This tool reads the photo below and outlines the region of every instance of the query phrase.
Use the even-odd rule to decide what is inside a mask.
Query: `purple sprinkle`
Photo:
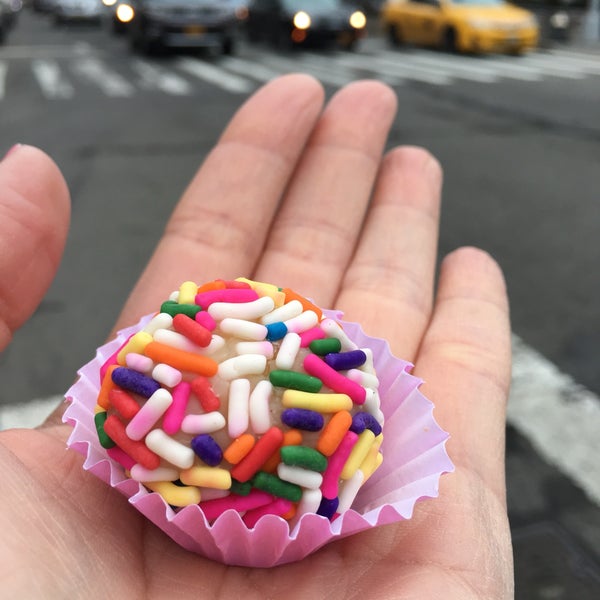
[[[365,363],[367,358],[365,352],[361,350],[353,350],[351,351],[336,353],[329,353],[324,356],[324,361],[331,367],[337,371],[347,370],[360,367]]]
[[[288,333],[288,329],[284,322],[280,322],[276,322],[266,325],[267,330],[267,334],[266,339],[269,341],[276,341],[282,339]]]
[[[281,414],[281,419],[283,423],[292,428],[295,428],[307,431],[318,431],[322,429],[324,425],[324,419],[322,414],[312,410],[296,408],[291,408],[284,410]]]
[[[112,373],[112,381],[120,387],[144,397],[148,398],[161,387],[159,382],[133,369],[122,367],[117,367]]]
[[[339,504],[339,500],[337,497],[333,499],[328,499],[323,497],[316,513],[327,518],[331,520],[335,513],[337,509]]]
[[[202,434],[195,437],[191,440],[191,446],[196,455],[205,463],[209,466],[215,467],[221,462],[223,455],[222,450],[213,437],[207,434]]]
[[[349,430],[359,435],[366,429],[371,430],[376,437],[383,431],[381,426],[374,416],[366,412],[359,412],[354,415],[352,419],[352,424]]]

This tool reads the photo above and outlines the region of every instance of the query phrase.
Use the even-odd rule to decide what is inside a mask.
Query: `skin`
[[[164,234],[124,307],[115,329],[137,321],[183,281],[244,276],[295,288],[324,306],[334,306],[344,311],[347,319],[360,322],[368,334],[387,338],[395,354],[416,363],[415,374],[426,380],[421,389],[435,404],[435,418],[451,435],[447,448],[457,470],[441,478],[439,498],[417,503],[413,518],[334,542],[300,562],[266,570],[224,566],[183,550],[133,509],[121,495],[81,468],[82,456],[64,448],[71,427],[60,423],[60,410],[38,429],[0,432],[0,469],[3,474],[0,517],[0,583],[3,597],[86,598],[164,598],[176,591],[179,598],[294,598],[497,599],[513,597],[512,553],[505,498],[504,449],[505,413],[510,377],[510,333],[508,303],[502,272],[489,254],[474,248],[459,248],[442,260],[434,291],[442,170],[427,150],[402,146],[383,153],[388,133],[396,114],[396,99],[389,87],[374,81],[355,82],[342,89],[324,106],[324,92],[316,81],[304,75],[287,75],[264,86],[241,107],[195,175],[167,225]],[[0,163],[0,340],[3,348],[40,301],[58,265],[68,226],[70,197],[62,175],[51,159],[38,149],[20,145]]]

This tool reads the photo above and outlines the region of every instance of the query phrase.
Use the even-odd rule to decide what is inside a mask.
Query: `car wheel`
[[[400,27],[399,25],[389,25],[387,29],[387,34],[388,39],[393,46],[398,47],[403,45],[403,38]]]
[[[456,31],[452,28],[448,28],[445,33],[443,40],[443,49],[447,51],[447,52],[456,53],[458,52],[457,40],[457,36]]]
[[[234,54],[235,48],[235,43],[233,38],[229,36],[225,37],[222,43],[222,54],[225,55],[229,56],[233,54]]]

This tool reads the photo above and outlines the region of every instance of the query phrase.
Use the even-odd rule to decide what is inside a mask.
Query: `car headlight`
[[[126,4],[120,4],[117,8],[115,13],[118,20],[123,23],[127,23],[131,21],[134,17],[134,9],[130,5]]]
[[[115,5],[117,1],[118,0],[102,0],[102,2],[105,6],[110,7]]]
[[[307,13],[303,11],[299,11],[294,15],[293,20],[293,25],[298,29],[304,30],[309,28],[311,24],[311,18]]]
[[[349,18],[349,22],[352,27],[356,29],[363,29],[366,25],[366,21],[367,23],[366,17],[364,13],[360,11],[354,11]]]

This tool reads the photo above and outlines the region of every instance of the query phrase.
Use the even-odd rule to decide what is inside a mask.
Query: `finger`
[[[508,303],[504,281],[500,268],[488,254],[475,248],[462,248],[449,255],[442,264],[437,297],[431,324],[423,340],[416,362],[415,374],[426,380],[422,390],[436,405],[435,415],[442,427],[450,433],[448,448],[451,457],[455,464],[475,471],[500,497],[504,498],[504,452],[505,414],[510,378],[510,328]]]
[[[358,248],[345,276],[336,306],[343,310],[349,319],[360,322],[369,334],[388,339],[392,350],[396,355],[408,360],[413,359],[431,314],[437,248],[442,172],[438,162],[425,150],[412,147],[400,147],[388,153],[383,162],[369,213]]]
[[[289,75],[277,79],[263,87],[241,107],[189,185],[166,227],[166,231],[148,265],[134,289],[117,324],[117,328],[133,321],[151,310],[184,280],[206,281],[216,278],[227,278],[250,274],[262,249],[271,220],[291,174],[322,108],[323,90],[317,81],[305,75]]]
[[[54,277],[62,255],[67,234],[70,216],[70,200],[67,185],[57,165],[42,151],[31,146],[19,145],[14,147],[0,163],[0,351],[9,343],[14,333],[30,316],[38,305]]]
[[[348,85],[333,96],[314,131],[287,191],[285,201],[274,222],[264,254],[255,274],[255,279],[271,281],[281,286],[295,288],[324,305],[330,304],[336,293],[343,273],[353,252],[371,194],[387,136],[396,111],[396,98],[392,90],[382,83],[371,81],[363,81]]]

